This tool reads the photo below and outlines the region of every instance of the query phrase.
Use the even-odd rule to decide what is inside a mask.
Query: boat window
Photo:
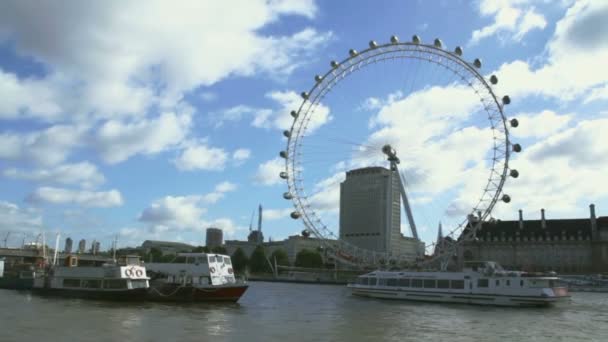
[[[380,277],[378,284],[380,286],[386,286],[387,284],[387,279],[381,278]]]
[[[147,281],[145,280],[131,280],[132,288],[147,288]]]
[[[205,285],[209,284],[209,278],[207,277],[201,276],[200,279],[200,284]]]
[[[423,287],[423,283],[422,279],[412,279],[411,282],[411,287],[417,288],[421,288]]]
[[[450,283],[452,289],[464,289],[464,280],[451,280]]]
[[[66,287],[80,287],[80,279],[64,279],[63,282],[63,286]]]
[[[215,263],[216,261],[216,260],[215,256],[209,256],[209,263]]]
[[[186,279],[186,283],[188,284],[192,284],[193,281],[192,276],[187,276]]]
[[[549,282],[548,287],[554,287],[555,285],[555,281],[553,280],[549,280],[548,282],[548,284]]]
[[[478,279],[477,283],[477,287],[488,287],[489,282],[488,279],[485,279],[481,278],[483,279]]]
[[[370,278],[369,285],[376,285],[377,281],[377,279],[375,278]]]
[[[448,280],[437,280],[437,288],[444,289],[450,288],[450,281]]]
[[[196,263],[199,264],[207,264],[207,258],[205,257],[197,257],[195,260]]]
[[[524,286],[524,282],[522,279],[520,282],[520,286],[523,287]]]
[[[228,257],[224,257],[224,263],[227,265],[231,265],[231,259]]]
[[[127,288],[127,286],[126,279],[108,279],[104,281],[104,288],[109,289],[122,289]]]
[[[369,278],[365,277],[362,277],[358,278],[358,279],[357,283],[363,285],[368,285],[369,281]]]
[[[500,280],[496,280],[495,284],[497,288],[499,285],[500,287]]]
[[[410,279],[399,279],[398,282],[398,286],[405,287],[409,287],[410,285]]]
[[[83,280],[82,285],[83,288],[101,288],[101,280],[92,279],[90,280]]]
[[[397,286],[397,279],[388,279],[387,281],[387,285],[390,286]]]
[[[436,288],[436,280],[432,279],[434,280],[425,279],[423,283],[425,289],[426,288]]]
[[[506,285],[509,286],[510,286],[510,280],[506,280]]]

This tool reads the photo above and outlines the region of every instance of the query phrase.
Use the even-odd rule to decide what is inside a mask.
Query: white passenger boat
[[[236,278],[232,266],[230,257],[225,255],[200,253],[178,253],[176,262],[168,263],[147,263],[146,267],[152,279],[147,299],[157,301],[203,302],[208,301],[222,301],[237,302],[249,286],[245,282]]]
[[[569,299],[568,289],[559,285],[559,278],[553,275],[534,274],[514,271],[506,271],[496,262],[467,262],[462,272],[377,271],[359,276],[355,283],[347,284],[353,295],[368,297],[433,302],[507,306],[545,306]]]
[[[69,297],[117,300],[144,300],[149,284],[145,267],[141,266],[139,256],[128,256],[118,262],[108,263],[101,266],[79,266],[77,256],[68,256],[65,260],[65,264],[60,266],[51,266],[43,276],[35,278],[32,290],[39,293]]]

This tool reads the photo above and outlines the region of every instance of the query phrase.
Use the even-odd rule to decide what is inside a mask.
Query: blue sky
[[[462,45],[466,60],[483,59],[482,75],[497,75],[500,81],[494,89],[499,96],[509,94],[514,101],[504,111],[508,118],[517,117],[522,125],[511,131],[513,140],[524,145],[524,152],[513,157],[509,164],[520,171],[522,177],[508,180],[504,189],[514,200],[509,204],[498,204],[491,216],[504,220],[517,217],[517,209],[523,209],[525,218],[537,218],[542,207],[550,218],[588,216],[588,204],[594,202],[602,216],[608,206],[608,184],[604,176],[608,163],[608,149],[604,132],[608,130],[608,72],[601,63],[608,58],[607,4],[602,1],[281,1],[185,1],[174,4],[161,1],[40,3],[32,1],[8,1],[0,4],[0,205],[0,232],[13,246],[44,232],[101,241],[104,249],[116,235],[120,245],[139,245],[144,239],[168,239],[203,245],[206,226],[223,227],[227,239],[245,239],[252,213],[260,202],[265,208],[264,232],[276,240],[301,232],[303,223],[288,218],[292,205],[281,197],[287,186],[277,177],[282,167],[277,153],[286,147],[280,132],[292,122],[289,113],[301,100],[297,94],[312,87],[314,75],[327,72],[331,60],[343,60],[351,49],[364,50],[372,39],[384,44],[394,34],[407,41],[416,33],[427,43],[439,36],[448,50]],[[365,143],[383,126],[400,132],[393,142],[400,148],[407,179],[425,176],[413,193],[422,238],[430,243],[436,235],[436,222],[453,223],[445,213],[450,204],[469,208],[480,195],[487,170],[483,117],[452,121],[442,131],[424,130],[445,121],[444,111],[436,122],[423,115],[444,110],[440,104],[449,103],[449,111],[467,110],[469,103],[449,86],[449,77],[425,65],[389,62],[355,74],[331,94],[315,117],[320,127],[303,148],[307,189],[311,192],[325,180],[335,177],[313,205],[329,225],[337,226],[337,162],[351,162],[352,145],[334,143],[341,139]],[[401,107],[417,113],[406,119],[394,115]],[[427,96],[434,85],[445,91],[440,97]],[[415,94],[426,100],[407,108]],[[417,71],[421,76],[411,85],[406,81]]]

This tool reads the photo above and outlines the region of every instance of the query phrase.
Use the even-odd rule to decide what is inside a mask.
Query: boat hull
[[[156,282],[151,282],[148,294],[147,299],[153,301],[178,302],[237,302],[247,289],[249,285],[233,285],[205,286],[207,287]]]
[[[5,278],[0,278],[0,289],[24,290],[28,290],[32,288],[33,286],[33,279],[27,279],[12,277],[3,277]]]
[[[31,289],[33,293],[48,296],[55,296],[69,298],[92,299],[98,300],[119,301],[142,301],[146,299],[147,292],[146,288],[115,290],[110,291],[106,290],[97,291],[93,290],[64,289],[62,288],[34,288]]]
[[[569,296],[550,297],[536,296],[526,296],[495,294],[454,293],[434,291],[408,291],[387,289],[367,288],[350,286],[353,295],[362,297],[416,301],[443,303],[451,303],[483,305],[519,307],[545,307],[569,300]]]

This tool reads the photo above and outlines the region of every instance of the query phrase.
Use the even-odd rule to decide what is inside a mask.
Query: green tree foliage
[[[151,248],[147,255],[145,259],[149,261],[156,262],[160,262],[163,255],[162,251],[158,248],[156,247],[152,247],[154,248]]]
[[[311,250],[306,249],[302,249],[301,251],[297,253],[295,262],[295,266],[299,267],[314,268],[321,268],[323,264],[322,256],[319,252]]]
[[[208,247],[204,246],[198,246],[193,249],[192,252],[197,253],[209,253],[210,251]]]
[[[234,269],[236,273],[241,273],[245,271],[249,263],[249,259],[248,258],[242,249],[240,247],[235,250],[231,257],[233,268]]]
[[[227,251],[225,247],[221,246],[216,246],[211,249],[211,252],[219,254],[227,255]]]
[[[286,251],[282,249],[277,249],[271,254],[270,259],[271,263],[274,265],[276,258],[276,264],[282,266],[290,266],[288,258],[288,255]]]
[[[259,245],[254,251],[251,256],[249,264],[250,271],[254,273],[272,273],[270,266],[266,257],[266,254],[263,246]]]

